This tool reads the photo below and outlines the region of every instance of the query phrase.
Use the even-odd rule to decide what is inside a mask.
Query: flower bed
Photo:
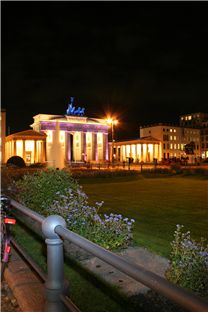
[[[87,196],[82,190],[81,186],[75,181],[69,173],[63,170],[47,170],[45,171],[41,171],[32,175],[25,175],[22,180],[15,182],[16,193],[16,199],[24,205],[46,216],[53,214],[59,214],[65,219],[69,229],[104,247],[104,248],[113,250],[120,248],[124,248],[131,244],[133,237],[133,230],[134,220],[125,218],[119,214],[102,215],[98,212],[103,203],[104,202],[97,202],[94,207],[89,205]]]
[[[172,282],[177,284],[182,287],[187,288],[195,292],[204,297],[208,297],[208,246],[206,243],[205,239],[201,238],[201,242],[197,242],[191,238],[189,231],[185,233],[182,230],[184,225],[177,225],[177,228],[175,232],[174,239],[172,243],[172,250],[170,260],[170,266],[166,273],[166,277]]]

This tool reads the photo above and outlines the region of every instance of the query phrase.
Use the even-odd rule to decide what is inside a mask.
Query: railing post
[[[45,295],[46,299],[44,308],[44,312],[62,312],[67,311],[60,298],[61,293],[62,294],[64,286],[64,270],[63,247],[63,242],[55,232],[56,226],[60,225],[66,227],[65,220],[61,217],[57,215],[53,215],[48,217],[43,221],[42,225],[42,229],[43,233],[46,238],[45,243],[46,241],[47,247],[47,279],[45,285]]]

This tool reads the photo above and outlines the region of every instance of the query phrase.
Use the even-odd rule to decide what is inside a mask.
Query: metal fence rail
[[[60,297],[62,293],[64,281],[63,266],[63,242],[60,237],[70,241],[71,242],[87,251],[121,271],[137,281],[147,286],[175,302],[190,311],[197,312],[208,312],[208,302],[200,298],[194,294],[179,287],[171,283],[165,279],[150,271],[149,271],[142,267],[124,259],[114,253],[110,252],[75,233],[66,229],[65,220],[59,216],[50,216],[46,218],[20,204],[13,200],[11,200],[11,205],[20,212],[34,220],[42,224],[42,229],[43,233],[46,238],[47,250],[47,279],[45,284],[46,294],[45,312],[56,312],[65,311],[65,307],[60,305]]]

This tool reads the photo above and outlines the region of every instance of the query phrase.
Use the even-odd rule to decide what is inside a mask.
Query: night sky
[[[116,133],[118,138],[138,138],[139,126],[156,122],[177,122],[180,114],[196,112],[208,112],[208,2],[148,2],[133,1],[129,2],[118,1],[96,2],[67,2],[43,1],[31,2],[1,2],[2,12],[2,108],[6,108],[7,114],[7,124],[10,128],[11,133],[28,129],[33,120],[33,116],[39,113],[54,114],[65,114],[70,96],[75,96],[75,106],[85,107],[87,117],[104,117],[107,112],[111,112],[121,121]]]

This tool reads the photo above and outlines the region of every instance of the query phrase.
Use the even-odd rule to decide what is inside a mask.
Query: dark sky
[[[58,114],[65,114],[70,96],[75,96],[75,106],[85,107],[87,117],[103,117],[107,111],[112,112],[121,121],[117,133],[117,137],[130,138],[137,137],[139,126],[149,123],[158,122],[177,122],[180,114],[195,112],[207,112],[208,90],[208,2],[154,2],[143,2],[137,1],[127,2],[109,1],[105,2],[67,1],[59,2],[51,1],[41,2],[10,1],[1,3],[2,15],[2,107],[7,109],[7,121],[12,133],[18,131],[28,129],[34,115],[39,113]]]

